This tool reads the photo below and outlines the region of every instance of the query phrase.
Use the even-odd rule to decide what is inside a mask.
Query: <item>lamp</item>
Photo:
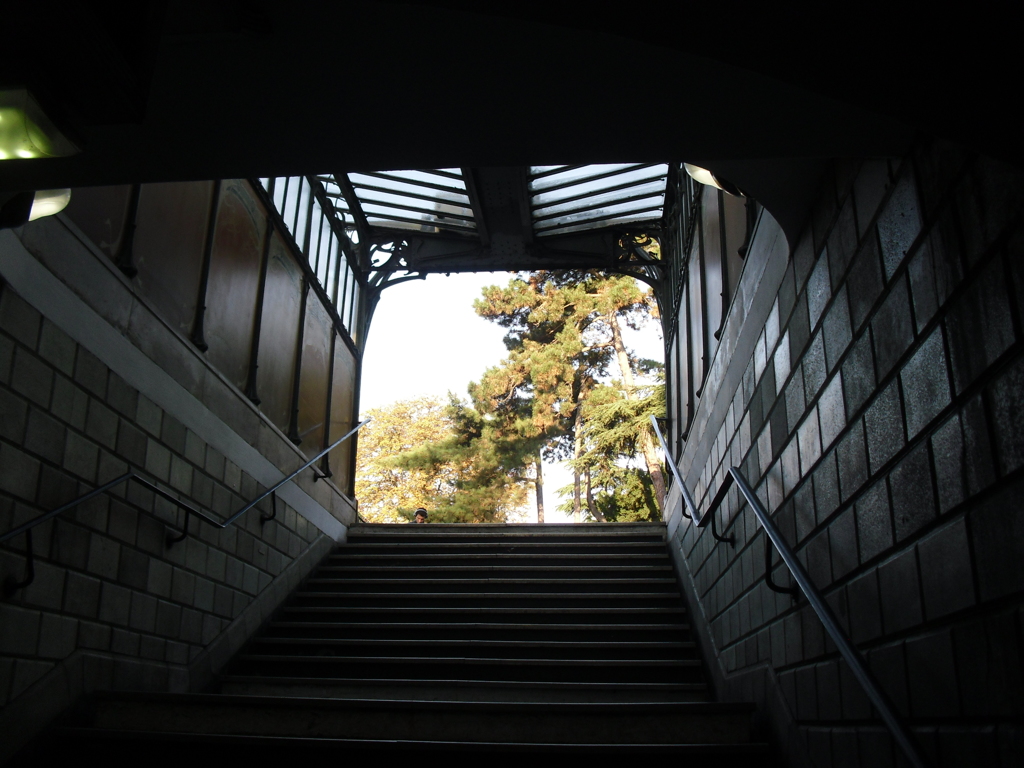
[[[70,201],[71,189],[54,189],[23,192],[17,193],[11,196],[0,205],[0,229],[19,227],[30,221],[58,213],[66,207]]]
[[[734,196],[743,197],[747,197],[736,186],[715,176],[712,171],[687,163],[683,163],[683,167],[689,176],[699,183],[705,185],[712,186]]]
[[[68,156],[79,152],[79,148],[58,130],[26,88],[0,90],[0,160],[12,160]]]

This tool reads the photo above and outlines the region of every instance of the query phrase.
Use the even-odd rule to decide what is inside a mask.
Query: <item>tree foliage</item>
[[[444,440],[454,435],[454,422],[449,416],[444,402],[436,398],[422,397],[371,410],[364,415],[373,419],[360,431],[357,451],[356,490],[361,516],[370,523],[398,522],[408,518],[417,507],[433,508],[438,500],[450,496],[464,467],[456,463],[439,465],[428,471],[395,465],[395,457],[420,445]]]
[[[371,422],[360,438],[357,487],[364,519],[380,521],[410,518],[417,505],[431,509],[431,521],[485,522],[509,520],[524,506],[526,489],[532,484],[541,499],[541,460],[568,460],[575,476],[565,505],[578,519],[615,520],[655,520],[663,502],[665,485],[648,418],[664,413],[664,387],[656,377],[661,364],[634,356],[623,343],[622,326],[638,329],[656,315],[657,307],[650,292],[628,276],[606,276],[594,271],[553,272],[539,271],[519,275],[504,287],[489,286],[473,306],[478,314],[505,328],[506,359],[469,386],[469,403],[451,397],[447,405],[428,399],[409,401],[370,413],[383,423]]]
[[[523,444],[503,433],[493,416],[481,412],[450,395],[450,402],[444,413],[452,425],[452,433],[443,439],[423,444],[394,458],[394,465],[411,472],[418,472],[428,475],[448,467],[459,467],[460,471],[445,495],[438,495],[427,508],[431,510],[431,520],[435,522],[505,522],[514,517],[524,504],[526,486],[529,480]]]
[[[571,491],[571,510],[579,519],[585,512],[597,519],[619,519],[623,513],[634,519],[655,518],[664,497],[664,483],[647,416],[664,412],[664,395],[645,383],[637,385],[635,376],[650,373],[658,364],[631,356],[622,339],[622,325],[639,329],[657,312],[653,297],[629,276],[605,276],[595,271],[535,272],[514,279],[504,288],[491,285],[474,305],[477,313],[508,329],[504,340],[510,354],[499,371],[488,371],[490,380],[501,382],[501,386],[486,388],[489,407],[499,409],[505,402],[514,402],[521,418],[529,421],[534,439],[540,439],[547,458],[570,458],[575,477]],[[641,494],[644,473],[627,473],[622,461],[640,452],[652,493]],[[627,511],[613,490],[625,482],[634,483],[633,506]],[[620,379],[605,383],[616,369]]]
[[[422,506],[430,510],[430,522],[498,522],[506,520],[524,504],[527,477],[525,464],[517,452],[522,447],[504,440],[491,429],[490,420],[451,395],[448,404],[436,398],[419,398],[372,410],[365,414],[373,419],[361,430],[357,454],[356,492],[360,505],[360,515],[368,522],[399,522],[413,518],[415,509]]]

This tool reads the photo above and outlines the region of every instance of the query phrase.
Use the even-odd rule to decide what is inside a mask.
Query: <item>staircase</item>
[[[378,525],[353,528],[347,545],[339,546],[231,664],[211,692],[200,694],[96,694],[50,738],[46,760],[100,746],[119,763],[185,765],[232,760],[264,765],[298,757],[365,756],[385,750],[411,754],[429,751],[457,763],[532,752],[633,754],[666,753],[702,759],[704,765],[763,765],[769,756],[765,745],[752,742],[750,705],[711,703],[666,545],[663,524],[553,525]]]

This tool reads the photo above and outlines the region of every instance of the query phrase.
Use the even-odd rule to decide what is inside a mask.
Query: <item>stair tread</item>
[[[591,571],[600,573],[611,572],[659,571],[672,572],[671,565],[602,566],[543,566],[511,565],[489,566],[482,565],[472,566],[437,566],[427,565],[405,566],[389,566],[331,565],[319,567],[318,571],[371,572],[390,572],[456,571],[477,572],[500,571],[543,571],[576,573]]]
[[[271,682],[283,684],[301,684],[360,685],[399,686],[404,685],[429,687],[433,686],[511,688],[524,688],[544,690],[622,690],[659,691],[694,691],[707,689],[706,683],[644,682],[622,682],[612,681],[590,682],[528,681],[479,680],[475,679],[387,678],[334,678],[287,676],[227,675],[221,677],[221,682]]]
[[[268,628],[300,628],[401,629],[405,630],[445,628],[455,630],[481,629],[510,631],[519,630],[584,631],[592,632],[609,631],[658,631],[683,632],[690,628],[688,624],[566,624],[474,622],[320,622],[275,621],[269,624]]]
[[[510,647],[595,648],[669,648],[692,649],[696,645],[691,641],[570,641],[548,640],[541,641],[509,640],[447,639],[432,639],[423,641],[412,638],[406,639],[313,638],[308,637],[261,637],[253,641],[259,644],[360,645],[371,644],[381,646],[407,646],[426,642],[431,645],[450,646],[467,645],[481,647]]]
[[[311,697],[290,697],[238,694],[149,692],[118,692],[109,691],[92,694],[97,703],[129,703],[134,707],[149,705],[214,706],[237,706],[259,708],[281,708],[348,709],[355,708],[380,709],[443,709],[476,710],[532,712],[538,710],[554,712],[591,712],[623,710],[641,713],[663,711],[726,714],[754,712],[754,705],[746,702],[553,702],[475,702],[398,699],[394,700],[376,699],[326,699]]]
[[[477,665],[493,665],[544,666],[553,665],[564,667],[614,666],[621,667],[664,667],[669,666],[690,667],[700,665],[699,660],[681,659],[560,659],[508,657],[422,656],[362,656],[272,655],[244,653],[240,657],[248,661],[277,662],[288,661],[336,663],[347,663],[429,664],[462,663]]]
[[[54,729],[67,736],[115,739],[142,740],[160,739],[165,740],[199,741],[207,743],[276,745],[281,744],[291,747],[307,744],[337,745],[346,749],[361,748],[482,752],[544,752],[561,751],[583,753],[594,751],[602,754],[612,751],[632,754],[641,751],[651,753],[683,753],[697,756],[710,755],[759,755],[768,753],[768,744],[758,742],[728,743],[695,743],[677,742],[655,743],[592,743],[582,744],[547,742],[449,741],[408,740],[392,739],[351,739],[305,736],[283,736],[216,734],[184,732],[142,731],[72,727]]]
[[[676,579],[663,577],[649,577],[633,579],[579,579],[557,578],[432,578],[428,580],[421,578],[410,579],[402,578],[368,578],[330,579],[322,577],[312,577],[305,583],[340,583],[360,585],[373,584],[422,584],[427,583],[444,585],[455,584],[528,584],[532,585],[549,583],[554,584],[581,585],[626,584],[676,584]]]
[[[543,536],[555,536],[568,532],[575,536],[602,535],[619,530],[665,530],[669,527],[663,522],[604,522],[600,523],[546,522],[433,522],[426,525],[419,525],[410,532],[430,534],[435,531],[447,534],[458,534],[459,530],[470,534],[477,531],[514,531],[535,532]],[[351,536],[372,536],[398,531],[410,530],[410,522],[374,522],[372,523],[357,523],[349,529]]]
[[[475,598],[510,600],[570,598],[575,600],[624,599],[661,598],[679,596],[679,592],[420,592],[397,595],[393,593],[369,592],[320,592],[312,590],[300,590],[296,595],[301,597],[318,596],[334,597],[340,599],[368,599],[386,597],[414,597],[421,600],[430,598],[467,600]]]
[[[767,746],[750,742],[752,704],[714,702],[689,633],[691,626],[665,542],[666,525],[627,523],[595,526],[440,525],[353,526],[347,543],[334,549],[215,681],[217,693],[95,693],[81,716],[92,718],[93,727],[58,729],[68,737],[169,745],[168,754],[178,754],[186,742],[200,741],[225,754],[290,754],[293,748],[333,750],[395,750],[453,752],[673,753],[722,758],[715,764],[746,765],[745,755],[767,755]]]
[[[641,554],[634,552],[610,552],[598,554],[581,553],[521,552],[477,552],[455,553],[446,552],[430,553],[396,552],[386,554],[372,551],[356,554],[349,552],[331,554],[329,559],[333,561],[355,559],[382,558],[398,558],[435,561],[439,560],[460,558],[470,560],[492,560],[496,558],[507,560],[527,558],[542,560],[570,560],[599,559],[603,562],[607,560],[648,560],[653,557],[668,561],[669,552],[660,552],[649,554]]]
[[[607,614],[674,613],[681,614],[686,612],[683,608],[674,606],[589,607],[585,608],[532,606],[528,607],[469,607],[447,606],[410,606],[397,609],[393,607],[363,606],[350,607],[334,606],[293,606],[284,607],[285,612],[351,612],[379,613],[384,612],[391,614],[396,611],[426,613],[430,612],[441,613],[531,613],[590,614],[598,613]]]
[[[511,547],[528,549],[533,548],[540,549],[556,547],[573,547],[577,549],[604,549],[615,548],[657,550],[663,551],[666,544],[662,541],[595,541],[591,542],[553,541],[520,541],[512,542],[507,540],[454,542],[441,539],[437,541],[413,541],[411,536],[409,541],[350,541],[345,546],[345,551],[350,552],[359,549],[380,549],[391,547],[460,549],[477,549],[501,547]]]

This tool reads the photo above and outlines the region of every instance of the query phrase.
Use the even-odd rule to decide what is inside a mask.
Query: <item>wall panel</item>
[[[264,233],[266,225],[265,214],[253,196],[246,181],[226,180],[222,186],[206,299],[205,340],[209,347],[207,356],[231,382],[243,389],[246,383],[255,313]]]
[[[131,191],[130,185],[122,185],[73,189],[71,200],[64,212],[100,250],[112,259],[116,259],[122,240]]]
[[[330,441],[337,440],[355,426],[353,415],[354,397],[357,385],[358,369],[355,358],[348,346],[340,338],[336,338],[333,379],[333,389],[331,401]],[[354,442],[351,438],[330,454],[330,465],[335,485],[344,492],[348,492],[351,482],[351,461]]]
[[[301,449],[309,458],[322,450],[326,415],[330,353],[330,338],[333,331],[333,325],[327,312],[315,294],[310,290],[305,320],[299,393],[298,432],[302,440]]]
[[[707,359],[710,364],[718,344],[715,334],[720,328],[723,318],[723,292],[726,286],[723,280],[723,267],[720,210],[720,191],[709,186],[703,188],[702,222],[704,261],[704,271],[707,320],[707,334],[706,339]]]
[[[271,241],[265,289],[258,359],[257,388],[261,409],[273,423],[286,432],[290,423],[295,361],[297,351],[302,285],[302,272],[290,253],[281,234],[275,231]]]
[[[213,187],[212,181],[144,185],[140,195],[132,262],[138,271],[134,281],[139,292],[153,303],[159,313],[171,326],[184,335],[190,334],[195,314]]]

